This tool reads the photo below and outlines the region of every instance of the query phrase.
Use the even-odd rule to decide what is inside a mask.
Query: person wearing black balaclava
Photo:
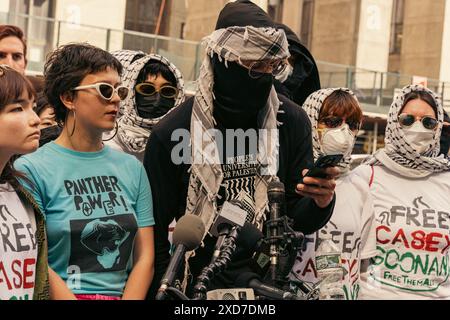
[[[449,152],[450,142],[450,118],[447,112],[445,110],[444,113],[444,120],[442,132],[440,139],[440,154],[447,156]]]
[[[299,105],[302,106],[308,96],[321,88],[319,72],[314,58],[307,48],[303,46],[300,40],[294,32],[287,26],[283,24],[277,24],[277,28],[282,28],[285,32],[288,40],[291,56],[289,59],[289,65],[284,72],[277,77],[274,83],[276,91],[286,96]]]
[[[334,189],[335,185],[334,177],[340,172],[335,168],[327,169],[328,179],[301,178],[313,162],[310,121],[304,111],[284,96],[278,96],[273,86],[273,77],[283,71],[285,61],[289,56],[288,45],[284,31],[275,29],[273,22],[261,8],[249,1],[236,1],[226,5],[219,16],[215,31],[206,39],[206,56],[201,67],[197,90],[194,97],[188,100],[171,112],[154,127],[145,151],[144,164],[151,183],[155,218],[155,276],[148,298],[153,298],[170,260],[167,233],[169,222],[186,214],[197,214],[205,224],[204,245],[195,251],[195,256],[189,258],[189,267],[193,282],[188,282],[187,293],[191,289],[202,268],[210,261],[216,239],[208,233],[217,214],[225,202],[241,201],[245,206],[247,214],[246,220],[261,230],[267,217],[267,184],[278,178],[286,185],[286,214],[293,219],[295,229],[309,234],[324,226],[329,219],[335,203]],[[249,142],[240,150],[233,150],[226,142],[211,135],[225,132],[230,129],[259,129],[259,134],[266,133],[273,138],[263,151]],[[252,252],[247,252],[238,246],[231,262],[226,270],[218,274],[210,284],[210,289],[232,287],[238,274],[253,269],[251,261]],[[190,133],[188,141],[183,140],[184,133]],[[311,186],[320,184],[321,188]]]
[[[51,141],[55,140],[60,134],[63,128],[56,122],[55,117],[55,112],[53,107],[49,103],[46,97],[43,93],[37,95],[35,111],[41,120],[39,127],[41,134],[39,142],[39,147],[40,147]]]
[[[135,156],[138,160],[143,161],[145,147],[154,125],[160,121],[165,115],[184,101],[185,94],[183,77],[178,68],[166,58],[157,54],[147,54],[141,51],[125,50],[113,51],[113,55],[120,61],[124,68],[122,79],[123,84],[129,88],[131,93],[121,104],[116,128],[104,136],[105,144],[113,148]]]

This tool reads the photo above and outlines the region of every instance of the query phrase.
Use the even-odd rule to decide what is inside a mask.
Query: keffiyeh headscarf
[[[321,145],[320,140],[317,129],[318,129],[318,122],[321,109],[325,100],[334,92],[339,90],[350,94],[359,103],[357,98],[352,91],[347,88],[328,88],[326,89],[322,89],[312,93],[307,99],[303,105],[303,108],[307,114],[310,120],[312,129],[313,146],[313,150],[314,160],[317,160],[320,156],[324,155]],[[351,156],[349,155],[344,157],[338,165],[342,174],[349,171],[351,162]]]
[[[385,135],[385,148],[378,150],[366,163],[370,165],[383,165],[403,176],[415,178],[425,177],[434,173],[450,170],[450,163],[449,159],[443,156],[439,156],[440,142],[439,144],[442,129],[444,116],[443,109],[440,99],[434,92],[420,85],[409,85],[402,89],[401,93],[395,97],[390,109],[388,116],[388,120]],[[423,91],[428,93],[434,100],[437,106],[437,115],[438,125],[428,151],[422,155],[417,152],[408,142],[398,121],[398,115],[403,106],[404,102],[405,96],[412,91]]]
[[[118,119],[118,130],[115,139],[120,140],[121,144],[125,146],[126,150],[135,153],[139,153],[143,152],[152,129],[167,113],[161,117],[150,119],[146,119],[139,116],[137,111],[134,86],[135,87],[139,73],[150,60],[157,61],[167,66],[170,71],[174,74],[176,81],[178,90],[178,94],[175,100],[174,107],[168,111],[170,112],[184,101],[185,94],[183,77],[177,67],[170,62],[165,57],[155,54],[147,54],[141,51],[121,50],[111,53],[122,63],[124,70],[122,76],[122,84],[130,89],[130,93],[126,100],[121,102]]]
[[[248,26],[246,27],[230,27],[223,29],[218,29],[205,39],[206,49],[207,54],[202,64],[193,106],[191,121],[192,165],[187,198],[186,214],[195,214],[201,216],[204,223],[206,232],[208,232],[216,216],[218,194],[223,178],[223,174],[218,153],[205,154],[204,150],[215,144],[214,138],[208,130],[213,129],[215,122],[213,116],[213,93],[214,75],[210,59],[215,53],[223,63],[234,62],[241,64],[241,60],[277,60],[289,57],[288,44],[284,32],[271,28],[257,28]],[[267,130],[270,134],[264,145],[259,139],[258,148],[258,170],[255,180],[255,216],[253,221],[261,230],[267,205],[267,185],[271,180],[276,178],[278,157],[278,145],[277,114],[280,103],[273,85],[266,105],[258,114],[257,124],[259,128]],[[198,140],[194,137],[204,137]]]

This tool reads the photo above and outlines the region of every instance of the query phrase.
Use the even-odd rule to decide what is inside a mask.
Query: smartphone
[[[304,177],[310,177],[325,178],[328,176],[327,175],[324,171],[325,168],[336,166],[342,159],[343,158],[343,154],[335,154],[333,155],[324,155],[319,157],[315,162],[313,166],[307,173]]]

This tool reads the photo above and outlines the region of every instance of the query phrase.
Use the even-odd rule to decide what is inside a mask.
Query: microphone
[[[270,299],[275,300],[303,300],[302,298],[290,292],[281,290],[275,287],[267,285],[261,282],[259,276],[254,273],[248,272],[242,274],[238,276],[235,282],[235,286],[238,288],[249,288],[253,289],[256,294],[259,295],[264,296]]]
[[[283,183],[277,179],[269,183],[267,191],[269,204],[270,216],[269,220],[267,223],[267,238],[269,239],[270,247],[270,273],[272,281],[276,281],[276,274],[278,262],[279,248],[278,246],[280,234],[279,225],[279,221],[282,214],[282,207],[284,203],[285,193],[285,189]]]
[[[228,202],[230,201],[225,201],[220,212],[211,228],[211,234],[219,239],[217,239],[214,251],[212,258],[211,263],[213,263],[220,253],[221,248],[226,238],[230,233],[233,227],[242,227],[246,221],[247,213],[242,207],[239,201],[234,201],[234,203]]]
[[[172,286],[184,262],[186,252],[196,249],[200,245],[205,231],[205,227],[200,217],[192,214],[188,214],[183,216],[177,223],[173,233],[173,242],[176,247],[165,273],[160,283],[160,287],[156,296],[156,300],[163,300],[167,297],[166,289]]]

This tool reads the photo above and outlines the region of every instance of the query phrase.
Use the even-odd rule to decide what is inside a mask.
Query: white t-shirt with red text
[[[373,203],[369,189],[369,183],[351,172],[337,179],[336,191],[336,200],[335,207],[330,220],[324,227],[314,234],[306,236],[302,249],[292,270],[291,275],[292,280],[298,279],[311,285],[315,285],[318,281],[315,265],[315,253],[320,243],[321,235],[326,234],[331,234],[332,240],[341,250],[341,262],[345,270],[342,282],[346,300],[358,300],[360,271],[360,263],[362,259],[367,259],[375,256],[376,250],[373,223]]]
[[[25,208],[16,193],[9,184],[0,184],[0,300],[32,300],[35,286],[35,274],[37,254],[36,224],[33,208]]]
[[[403,177],[397,174],[383,166],[373,166],[373,182],[370,188],[374,201],[377,248],[377,256],[371,260],[371,264],[367,272],[361,275],[361,298],[366,299],[450,299],[449,267],[450,229],[450,172],[436,173],[424,178],[415,179]],[[369,166],[361,166],[355,170],[362,177],[369,180],[372,170]]]

